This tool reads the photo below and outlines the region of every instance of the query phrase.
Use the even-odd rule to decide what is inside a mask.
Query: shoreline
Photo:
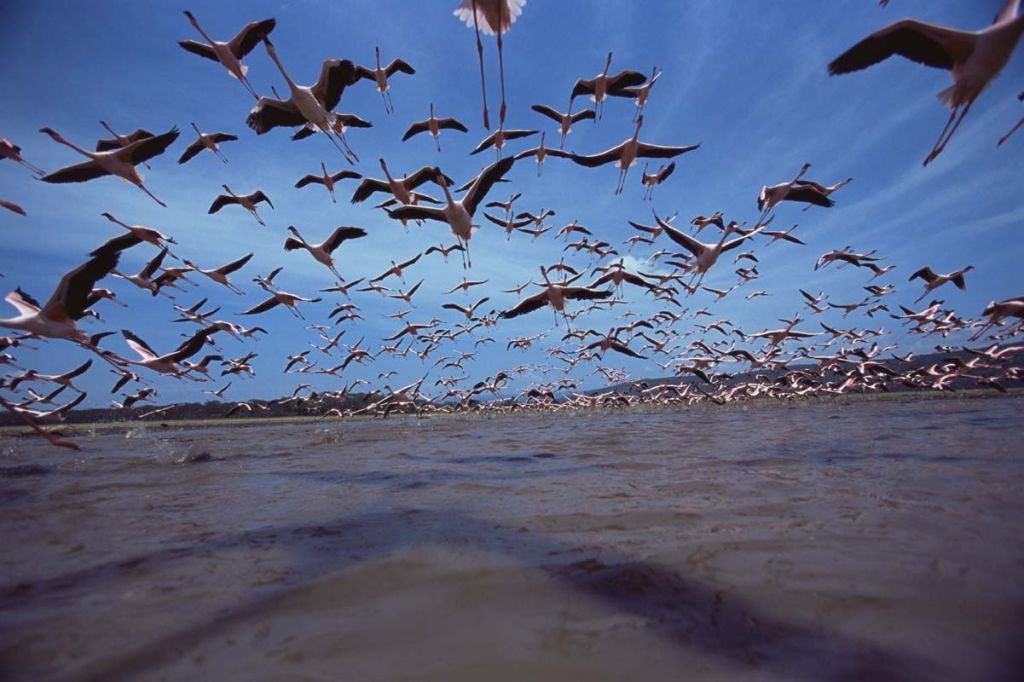
[[[973,388],[956,391],[943,391],[851,394],[835,396],[798,397],[785,400],[758,398],[728,403],[722,405],[704,402],[689,406],[655,403],[614,407],[603,406],[566,410],[563,415],[579,415],[605,411],[617,413],[626,412],[640,413],[645,412],[684,411],[718,409],[741,409],[818,404],[837,404],[882,401],[910,402],[929,400],[961,400],[1016,399],[1024,398],[1024,388],[1011,388],[1005,393],[983,388]],[[71,435],[125,432],[140,426],[150,426],[164,430],[252,426],[294,425],[376,420],[384,419],[375,415],[335,416],[297,415],[296,416],[196,419],[144,420],[74,423],[43,425],[47,431]],[[484,417],[521,415],[531,416],[540,412],[529,407],[521,407],[515,411],[498,412],[482,411],[436,412],[419,415],[409,413],[393,414],[390,419],[423,419],[468,416]],[[21,425],[0,426],[0,437],[38,436]]]

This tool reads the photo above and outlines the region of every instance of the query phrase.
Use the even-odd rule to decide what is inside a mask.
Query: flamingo
[[[212,152],[226,164],[228,161],[219,148],[219,143],[238,140],[237,136],[222,132],[206,134],[202,133],[194,122],[190,124],[198,136],[197,140],[188,146],[177,162],[180,164],[184,164],[198,154],[204,149],[208,149]]]
[[[199,353],[206,345],[210,336],[221,329],[217,326],[211,326],[197,332],[173,351],[163,355],[159,355],[137,335],[126,329],[122,330],[122,334],[128,346],[140,356],[141,360],[131,360],[119,357],[119,363],[144,367],[156,372],[172,375],[177,378],[184,378],[189,369],[178,367],[179,363]]]
[[[307,298],[299,295],[267,288],[270,297],[253,307],[241,313],[243,315],[252,315],[261,313],[271,309],[279,305],[283,305],[295,316],[301,319],[306,319],[297,308],[297,303],[302,302],[319,302],[323,298]]]
[[[476,209],[496,182],[508,172],[514,163],[514,158],[510,157],[496,162],[483,170],[472,182],[464,197],[460,200],[455,200],[449,188],[449,181],[439,168],[435,168],[436,177],[445,195],[448,204],[442,208],[415,206],[403,206],[393,210],[390,214],[395,219],[428,219],[448,223],[459,245],[465,246],[465,250],[462,254],[464,268],[471,267],[471,259],[469,251],[469,240],[472,236],[474,226],[472,221]]]
[[[164,134],[138,140],[118,149],[109,151],[91,152],[67,140],[50,128],[43,128],[39,131],[48,135],[55,141],[71,148],[89,159],[89,161],[66,167],[43,176],[41,180],[52,183],[83,182],[107,175],[115,175],[137,186],[161,206],[166,207],[165,203],[160,200],[145,187],[141,176],[134,166],[163,153],[180,135],[177,127]]]
[[[620,170],[619,180],[614,194],[621,194],[624,188],[626,176],[630,167],[634,166],[638,157],[651,158],[672,158],[695,150],[700,148],[700,144],[690,146],[674,147],[654,145],[640,142],[638,138],[645,118],[641,115],[637,120],[633,136],[618,145],[603,152],[587,156],[570,154],[570,158],[576,163],[588,167],[596,167],[614,162]]]
[[[277,26],[274,18],[248,23],[234,38],[226,42],[215,41],[207,35],[191,12],[183,12],[190,22],[209,44],[205,45],[199,42],[191,40],[179,41],[179,45],[187,51],[202,57],[219,62],[226,68],[229,74],[241,82],[255,99],[259,100],[259,96],[246,77],[248,67],[242,64],[240,60],[251,52],[254,47]]]
[[[625,70],[611,76],[608,75],[612,59],[613,53],[609,51],[604,71],[591,79],[579,79],[575,84],[570,96],[570,107],[573,100],[578,96],[586,94],[591,95],[591,100],[596,103],[597,116],[595,122],[603,116],[603,103],[607,96],[628,97],[635,96],[627,89],[642,85],[646,80],[645,76],[637,71]]]
[[[265,227],[266,224],[259,215],[257,211],[257,205],[261,202],[266,202],[273,210],[273,205],[268,196],[263,191],[259,190],[247,195],[237,195],[226,185],[221,185],[227,194],[218,195],[213,202],[208,210],[208,214],[212,214],[221,210],[225,206],[233,204],[240,205],[251,213],[260,225]]]
[[[539,146],[516,154],[513,158],[517,161],[531,156],[535,157],[537,165],[537,176],[541,177],[544,162],[548,155],[558,158],[570,158],[570,153],[561,150],[552,149],[545,147],[545,140],[546,132],[541,132],[540,142]]]
[[[0,327],[17,330],[40,337],[69,340],[92,348],[89,336],[77,328],[76,321],[85,316],[88,306],[89,297],[97,282],[116,269],[122,245],[127,242],[123,241],[95,250],[90,259],[64,275],[46,304],[40,306],[17,289],[4,299],[18,310],[19,314],[16,318],[0,319]]]
[[[231,283],[228,276],[241,268],[254,256],[253,252],[218,268],[210,269],[202,269],[197,267],[190,260],[184,260],[185,265],[194,271],[207,277],[217,283],[222,285],[237,294],[244,295],[243,291]]]
[[[324,163],[321,162],[322,175],[318,176],[313,174],[308,174],[301,178],[295,185],[296,188],[301,188],[311,184],[322,184],[327,190],[333,203],[337,203],[334,190],[336,183],[344,179],[359,179],[363,177],[360,173],[349,170],[342,170],[334,174],[329,174]]]
[[[534,130],[505,130],[502,122],[499,126],[498,130],[488,136],[478,144],[469,155],[475,155],[491,147],[495,149],[499,159],[506,140],[518,139],[528,137],[536,134],[540,131]]]
[[[530,108],[536,112],[549,118],[559,124],[559,128],[561,135],[561,139],[559,149],[564,148],[564,144],[567,136],[571,131],[572,125],[582,120],[595,119],[596,113],[594,109],[585,109],[577,113],[573,114],[571,110],[571,101],[570,103],[570,110],[566,113],[562,113],[547,105],[534,105]]]
[[[423,132],[429,132],[433,138],[438,152],[442,150],[439,142],[440,130],[447,129],[457,130],[464,133],[468,133],[468,128],[462,123],[456,119],[451,117],[437,119],[434,114],[434,105],[430,102],[429,109],[429,117],[422,121],[414,122],[405,133],[402,138],[403,142],[408,140],[414,136]]]
[[[480,38],[481,28],[486,35],[496,35],[499,58],[499,66],[502,102],[499,114],[499,122],[504,123],[507,108],[506,105],[503,60],[503,34],[508,31],[521,13],[526,0],[462,0],[461,5],[452,13],[467,25],[475,30],[483,101],[483,118],[485,130],[490,128],[484,73],[483,48]]]
[[[566,281],[559,283],[553,283],[549,280],[546,267],[541,266],[540,271],[545,282],[543,290],[531,296],[524,299],[512,308],[499,314],[499,319],[509,319],[538,310],[546,305],[550,305],[554,312],[556,327],[558,323],[558,313],[562,313],[568,327],[569,320],[565,312],[565,301],[570,300],[597,300],[609,298],[613,294],[612,290],[598,290],[585,287],[572,287],[571,283],[582,277],[581,273]]]
[[[159,292],[160,287],[153,278],[163,261],[169,250],[165,246],[137,275],[127,275],[123,274],[116,269],[111,270],[112,275],[130,282],[140,288],[147,290],[155,297]],[[167,293],[163,295],[170,297]]]
[[[6,138],[0,141],[0,159],[10,159],[30,170],[34,174],[40,176],[45,175],[45,171],[25,160],[21,155],[21,148]]]
[[[384,102],[386,113],[394,113],[394,107],[391,99],[388,79],[396,73],[400,72],[411,75],[416,74],[415,69],[402,59],[394,59],[387,67],[381,68],[380,51],[379,46],[376,46],[376,68],[372,69],[357,65],[355,69],[356,78],[370,80],[376,82],[378,91],[381,95]]]
[[[1019,13],[1020,0],[1007,0],[992,25],[978,31],[967,31],[940,26],[913,19],[903,19],[879,30],[862,40],[830,63],[828,69],[831,76],[865,69],[896,54],[927,66],[948,70],[954,81],[953,85],[939,93],[939,98],[951,111],[949,118],[931,151],[922,164],[926,166],[942,152],[971,108],[974,102],[1006,66],[1024,31],[1024,14]]]
[[[941,275],[937,274],[927,266],[922,268],[911,275],[908,281],[912,281],[916,278],[922,279],[925,283],[925,287],[923,293],[915,300],[915,304],[919,302],[933,290],[951,281],[958,288],[962,290],[966,289],[964,275],[975,267],[970,265],[966,267],[951,273]]]
[[[760,232],[766,227],[762,224],[734,239],[727,240],[737,228],[736,223],[732,222],[723,231],[719,241],[713,244],[709,244],[701,242],[673,227],[656,215],[655,216],[657,223],[668,237],[691,253],[697,259],[691,266],[698,278],[695,285],[691,282],[692,286],[699,286],[708,270],[714,265],[722,254],[736,248],[749,238]]]
[[[637,109],[634,117],[634,121],[641,115],[649,98],[650,92],[654,85],[663,73],[655,66],[652,70],[651,77],[646,83],[639,87],[633,88],[626,88],[623,92],[630,97],[634,97]]]
[[[287,239],[284,245],[286,251],[301,249],[307,250],[314,259],[323,264],[341,281],[345,279],[336,271],[332,254],[345,240],[359,238],[367,236],[367,232],[361,228],[342,226],[337,227],[328,238],[319,244],[308,243],[294,226],[289,226],[287,230],[295,236]]]
[[[361,182],[351,200],[352,203],[360,203],[377,192],[390,192],[401,205],[413,205],[417,203],[417,198],[424,199],[434,203],[440,203],[431,197],[413,192],[413,190],[428,181],[436,181],[435,168],[426,166],[400,179],[393,178],[385,161],[381,158],[379,162],[387,180],[366,178]],[[446,182],[453,183],[451,179],[446,177]]]
[[[300,86],[293,81],[284,68],[271,41],[265,36],[263,40],[268,53],[289,86],[291,94],[288,100],[263,97],[259,99],[247,118],[247,125],[259,134],[264,134],[274,127],[283,126],[294,127],[303,125],[309,129],[318,130],[326,135],[349,163],[354,165],[358,158],[348,145],[344,135],[336,126],[337,116],[332,111],[338,104],[345,88],[354,83],[358,79],[352,61],[332,59],[323,61],[320,76],[313,86]]]
[[[648,174],[646,164],[642,176],[642,184],[647,188],[644,197],[645,200],[651,200],[653,196],[653,192],[656,187],[667,179],[675,171],[675,161],[666,166],[660,166],[658,170],[652,174]]]
[[[165,248],[167,243],[172,244],[178,244],[175,240],[165,235],[156,229],[139,225],[130,225],[125,223],[118,219],[108,212],[103,212],[101,216],[118,225],[127,230],[141,241],[151,244],[159,248]]]
[[[791,201],[821,206],[826,208],[834,206],[834,201],[830,199],[829,195],[849,182],[850,179],[827,188],[815,182],[800,180],[812,166],[805,163],[795,177],[790,181],[770,186],[763,186],[758,196],[757,203],[758,209],[762,211],[759,222],[764,220],[772,210],[783,201]]]
[[[117,133],[107,122],[101,120],[100,125],[113,137],[109,139],[98,139],[95,146],[95,151],[112,151],[126,146],[138,140],[154,137],[153,133],[145,129],[139,128],[132,132],[126,135]],[[150,168],[148,164],[142,163],[146,168]]]

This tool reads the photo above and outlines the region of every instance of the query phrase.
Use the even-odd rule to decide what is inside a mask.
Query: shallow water
[[[781,405],[745,409],[456,417],[190,429],[139,426],[128,433],[76,437],[86,449],[71,455],[26,438],[0,436],[0,679],[340,680],[1013,680],[1024,670],[1024,467],[1021,399]]]

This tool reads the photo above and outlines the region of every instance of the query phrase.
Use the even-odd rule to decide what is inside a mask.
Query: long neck
[[[191,17],[191,22],[196,29],[201,35],[210,45],[214,45],[215,41],[206,33],[198,22],[198,21]]]
[[[290,77],[284,68],[276,53],[275,49],[268,46],[268,53],[281,73],[286,82],[293,91],[297,87],[294,81]]]
[[[58,142],[73,149],[79,153],[90,158],[93,158],[97,155],[93,152],[90,152],[75,144],[67,140],[61,136],[58,136],[53,139]]]

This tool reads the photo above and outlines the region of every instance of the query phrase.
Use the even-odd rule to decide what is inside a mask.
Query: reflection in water
[[[0,525],[7,550],[0,558],[0,670],[5,680],[64,676],[79,679],[411,679],[669,679],[848,680],[1014,679],[1016,645],[1023,633],[1024,463],[1019,456],[1019,399],[778,406],[740,410],[511,416],[484,420],[466,417],[171,430],[152,428],[92,437],[74,458],[10,436],[0,440]]]

